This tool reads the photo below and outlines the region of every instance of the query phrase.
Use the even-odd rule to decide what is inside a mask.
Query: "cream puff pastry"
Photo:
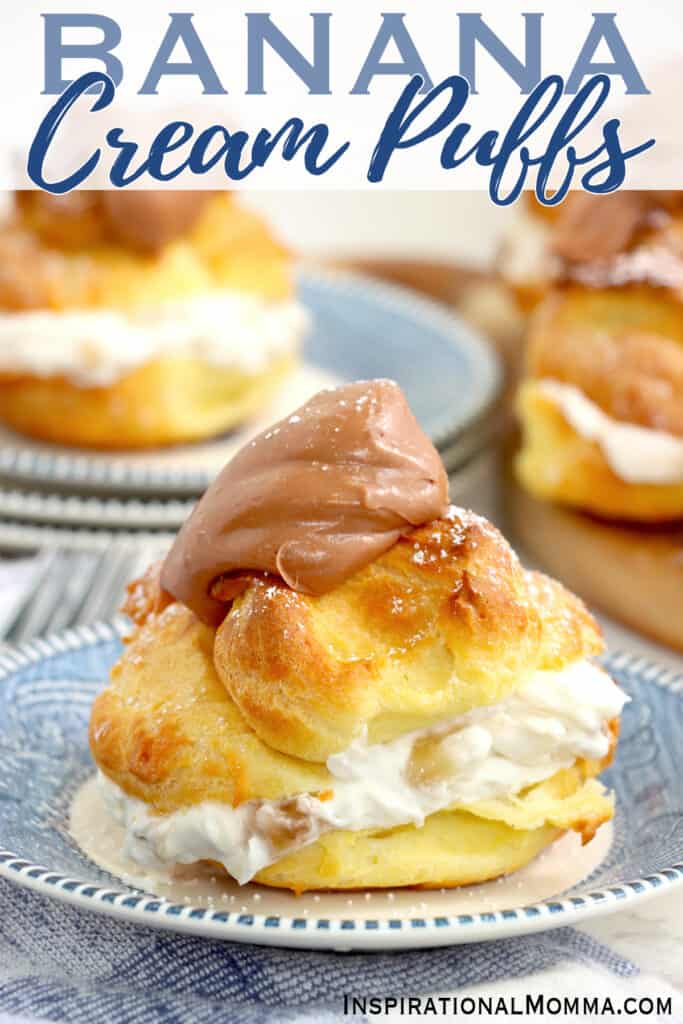
[[[307,318],[295,299],[290,257],[260,220],[226,193],[126,192],[78,192],[62,198],[36,192],[18,193],[13,215],[0,234],[0,420],[22,433],[57,443],[98,448],[138,448],[190,441],[220,434],[260,408],[296,361]]]
[[[294,890],[406,886],[455,886],[489,879],[518,869],[569,828],[588,839],[613,813],[613,799],[595,778],[613,756],[624,695],[592,659],[604,648],[598,627],[581,602],[546,577],[524,570],[500,533],[483,518],[447,504],[447,480],[436,451],[414,420],[398,387],[390,382],[373,380],[322,393],[239,453],[200,502],[162,566],[131,587],[127,609],[135,624],[132,635],[91,715],[90,743],[110,813],[125,827],[128,854],[147,865],[210,861],[241,883],[252,880]]]
[[[523,442],[517,465],[520,481],[536,496],[572,505],[605,517],[647,523],[683,518],[683,221],[679,193],[625,193],[599,199],[578,195],[554,224],[554,251],[563,258],[563,279],[540,302],[530,322],[525,381],[520,389],[518,406],[523,430]]]

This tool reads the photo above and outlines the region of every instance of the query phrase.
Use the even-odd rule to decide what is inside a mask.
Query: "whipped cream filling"
[[[0,372],[25,373],[42,377],[64,377],[81,388],[108,386],[142,365],[169,354],[198,359],[217,366],[234,368],[249,374],[261,372],[273,359],[294,352],[308,325],[308,317],[302,306],[294,300],[271,302],[242,292],[217,290],[128,312],[101,309],[57,312],[53,311],[0,313]]]
[[[683,482],[683,439],[666,432],[616,420],[606,414],[576,387],[550,379],[537,382],[544,395],[553,401],[569,424],[578,434],[598,444],[612,471],[625,482],[636,484],[667,484]]]
[[[537,672],[521,690],[495,706],[477,708],[450,721],[403,735],[388,743],[372,745],[361,736],[348,749],[327,759],[330,776],[327,798],[307,793],[277,800],[249,800],[236,807],[211,800],[165,815],[155,815],[145,803],[130,796],[101,774],[101,791],[112,815],[125,829],[125,853],[137,862],[150,868],[169,863],[189,864],[204,859],[222,863],[230,875],[243,885],[262,869],[334,829],[385,829],[407,824],[421,826],[428,815],[452,806],[468,806],[487,799],[508,798],[572,765],[578,757],[602,759],[611,745],[606,723],[619,715],[628,698],[601,669],[584,660],[557,672]]]

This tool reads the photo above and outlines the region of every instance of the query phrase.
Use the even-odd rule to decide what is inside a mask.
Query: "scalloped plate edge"
[[[495,912],[469,915],[399,918],[382,921],[364,918],[302,918],[226,912],[175,904],[166,900],[103,887],[63,875],[13,852],[0,849],[0,877],[45,895],[86,909],[144,925],[225,940],[289,947],[328,949],[340,951],[406,949],[484,941],[561,927],[613,912],[630,903],[647,899],[666,888],[683,883],[683,862],[645,876],[572,897],[561,898]],[[0,655],[0,683],[17,670],[51,656],[120,638],[129,627],[122,618],[110,624],[99,623],[34,641]],[[683,674],[624,652],[614,652],[602,662],[610,668],[638,673],[644,680],[676,694],[683,694]]]

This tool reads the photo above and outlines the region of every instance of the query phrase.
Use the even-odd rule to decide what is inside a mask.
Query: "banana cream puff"
[[[545,576],[525,571],[499,532],[484,519],[447,504],[447,481],[439,457],[417,424],[396,384],[372,380],[322,393],[239,452],[200,501],[162,566],[131,587],[128,608],[134,631],[91,715],[90,740],[106,803],[125,829],[128,854],[145,865],[212,862],[236,879],[296,890],[405,886],[440,887],[484,881],[518,869],[570,828],[588,841],[613,812],[613,801],[595,777],[613,756],[624,695],[592,659],[603,650],[598,627],[581,602]]]
[[[295,299],[290,256],[258,218],[225,193],[94,191],[55,197],[39,192],[18,193],[13,214],[0,233],[0,419],[20,432],[52,442],[96,448],[141,448],[207,438],[225,431],[261,407],[296,362],[307,318]]]
[[[555,223],[554,248],[564,261],[563,281],[549,292],[534,312],[529,331],[526,378],[519,392],[519,409],[523,430],[523,444],[517,465],[520,481],[536,496],[573,505],[605,517],[647,523],[683,518],[683,219],[679,193],[626,193],[603,198],[576,196]]]

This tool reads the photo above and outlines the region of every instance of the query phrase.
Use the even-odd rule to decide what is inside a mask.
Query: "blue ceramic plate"
[[[606,665],[634,700],[625,708],[616,766],[606,773],[606,781],[617,790],[617,811],[613,833],[586,846],[594,861],[580,862],[578,849],[567,857],[558,844],[509,882],[446,892],[395,891],[360,894],[312,894],[298,898],[252,886],[227,885],[212,909],[158,897],[126,884],[93,864],[71,838],[67,826],[71,797],[93,771],[86,736],[90,705],[120,649],[119,627],[99,625],[27,645],[18,653],[0,658],[0,848],[0,874],[18,884],[89,909],[147,925],[239,941],[278,945],[344,949],[392,949],[478,941],[565,925],[630,904],[683,881],[683,676],[623,654],[610,656]],[[494,891],[497,909],[486,909],[486,891]],[[545,899],[530,899],[545,884]],[[578,863],[587,877],[577,878]]]
[[[98,453],[35,442],[0,427],[0,475],[13,482],[132,495],[181,496],[201,493],[228,459],[252,434],[287,414],[322,386],[362,378],[391,377],[401,385],[417,418],[436,445],[443,446],[454,441],[492,405],[500,383],[499,366],[489,346],[456,315],[405,290],[345,273],[302,274],[299,281],[299,296],[311,315],[312,327],[305,344],[303,369],[293,374],[269,408],[252,423],[224,437],[204,443],[142,453]]]

